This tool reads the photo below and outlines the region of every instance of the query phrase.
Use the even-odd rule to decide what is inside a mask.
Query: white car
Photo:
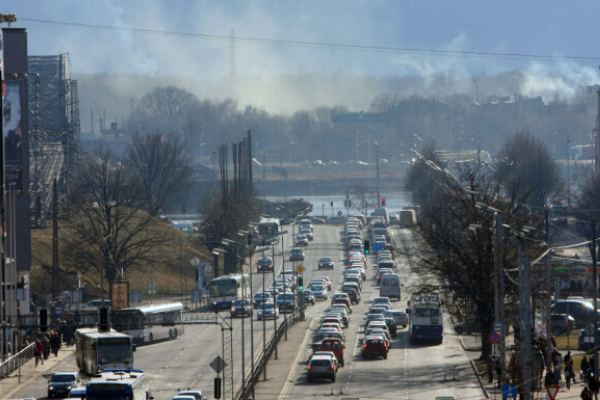
[[[204,395],[203,397],[202,391],[198,390],[194,390],[188,389],[189,390],[184,390],[179,392],[178,396],[194,396],[192,397],[196,400],[205,400]]]

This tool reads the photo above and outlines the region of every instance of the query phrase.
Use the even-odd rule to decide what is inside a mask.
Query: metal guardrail
[[[13,372],[17,370],[34,357],[35,343],[32,343],[23,349],[0,364],[0,379],[4,378],[8,376]]]
[[[280,341],[284,334],[286,328],[285,323],[281,323],[278,328],[275,336],[273,336],[266,347],[265,352],[259,355],[259,359],[255,363],[255,370],[251,372],[246,381],[247,382],[245,390],[241,388],[237,390],[234,399],[239,400],[251,399],[254,386],[259,379],[265,368],[267,363],[274,351],[276,344]],[[298,318],[295,314],[288,317],[287,330],[297,321]]]

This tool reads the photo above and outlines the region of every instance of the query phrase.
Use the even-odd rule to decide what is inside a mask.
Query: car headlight
[[[70,385],[66,387],[68,388],[66,389],[71,390],[72,388],[72,386]]]
[[[49,388],[48,389],[52,391],[53,389],[54,391],[54,387],[53,386],[49,386]]]

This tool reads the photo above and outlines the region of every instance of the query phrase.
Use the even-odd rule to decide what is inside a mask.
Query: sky
[[[138,0],[3,0],[0,12],[16,13],[19,20],[14,26],[25,26],[29,31],[29,54],[54,54],[68,52],[71,56],[73,74],[114,72],[152,76],[169,76],[216,82],[230,78],[233,64],[236,77],[263,82],[275,76],[303,75],[363,77],[378,77],[414,75],[428,79],[437,74],[449,74],[455,76],[492,75],[517,69],[525,72],[521,89],[534,93],[552,88],[569,91],[576,84],[592,84],[600,79],[597,66],[600,60],[594,27],[600,14],[600,2],[589,0],[508,0],[496,1],[474,0],[276,0],[269,1]],[[343,43],[357,45],[461,51],[542,54],[560,57],[549,62],[533,59],[481,56],[445,56],[417,53],[369,51],[235,41],[232,65],[229,35],[232,31],[239,37],[263,38],[307,42]],[[219,38],[85,27],[35,22],[39,19],[71,23],[139,28],[154,30],[200,33],[225,37]],[[559,56],[586,56],[599,58],[590,62],[571,60]]]

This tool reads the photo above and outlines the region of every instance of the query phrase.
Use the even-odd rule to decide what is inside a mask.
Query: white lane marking
[[[286,379],[284,386],[278,398],[279,399],[284,398],[288,398],[288,394],[290,389],[290,384],[293,378],[296,374],[296,371],[299,365],[300,357],[305,355],[306,351],[307,341],[310,336],[312,332],[313,324],[316,320],[312,319],[309,325],[302,342],[300,349],[297,354],[295,358],[291,368]]]

